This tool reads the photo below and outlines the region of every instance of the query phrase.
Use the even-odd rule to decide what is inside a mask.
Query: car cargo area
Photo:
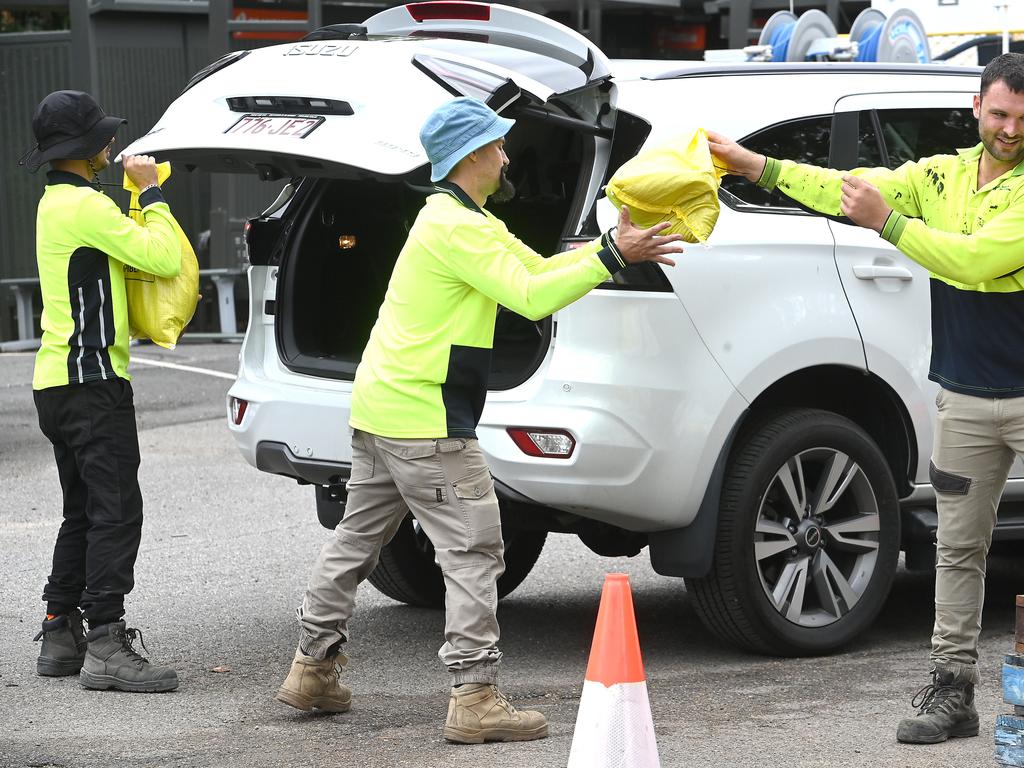
[[[291,220],[278,280],[277,343],[282,362],[293,371],[337,379],[352,379],[386,292],[393,266],[426,196],[433,193],[426,167],[402,179],[372,177],[308,179],[302,183],[313,186],[296,196],[304,201],[284,214]],[[507,174],[518,190],[511,202],[486,206],[521,239],[544,256],[558,251],[583,168],[589,173],[591,162],[585,149],[590,137],[521,118],[506,139],[506,151],[511,161]],[[550,318],[535,323],[499,307],[490,382],[491,389],[508,389],[527,379],[540,364],[550,341]]]

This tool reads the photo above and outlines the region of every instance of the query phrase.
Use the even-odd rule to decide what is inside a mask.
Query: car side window
[[[822,166],[828,166],[832,116],[827,114],[773,125],[741,140],[742,145],[753,151],[771,157]],[[752,206],[775,209],[796,209],[795,202],[777,190],[767,191],[739,176],[726,176],[721,181],[722,199],[732,207]]]
[[[954,153],[956,149],[974,146],[979,142],[977,123],[970,108],[923,108],[910,109],[877,110],[876,114],[887,158],[887,166],[894,169],[908,161],[916,161],[933,155]]]

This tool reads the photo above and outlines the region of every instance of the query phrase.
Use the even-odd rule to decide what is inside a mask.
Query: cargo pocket
[[[488,468],[484,467],[452,483],[452,491],[465,517],[468,540],[467,547],[471,550],[493,551],[502,549],[502,542],[499,507],[493,491],[493,481]]]
[[[929,475],[930,481],[936,492],[951,495],[967,495],[972,483],[971,479],[941,470],[936,467],[933,462],[930,462],[929,469]]]

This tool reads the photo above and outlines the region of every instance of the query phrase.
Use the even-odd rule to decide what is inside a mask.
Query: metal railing
[[[200,278],[209,278],[214,284],[217,294],[219,333],[184,333],[181,341],[196,340],[214,340],[237,341],[243,337],[238,328],[234,295],[234,290],[237,279],[245,275],[245,267],[203,269],[199,271]],[[7,287],[13,292],[15,299],[18,337],[16,341],[0,342],[0,352],[24,351],[38,348],[41,339],[35,335],[34,298],[39,286],[39,277],[0,279],[0,288]]]

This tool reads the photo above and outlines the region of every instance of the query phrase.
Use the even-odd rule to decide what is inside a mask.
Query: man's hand
[[[877,187],[864,179],[849,175],[844,175],[841,190],[841,211],[856,224],[880,233],[893,210],[886,202]]]
[[[707,135],[711,153],[717,161],[716,166],[725,168],[729,173],[742,176],[755,183],[759,180],[763,172],[766,162],[766,157],[746,149],[734,141],[722,135],[708,130]]]
[[[662,236],[657,234],[672,225],[668,222],[662,222],[648,229],[639,229],[632,224],[627,205],[621,205],[618,226],[614,241],[624,260],[630,264],[645,262],[655,262],[675,267],[675,262],[666,255],[683,252],[682,236],[678,234]]]
[[[123,158],[123,164],[124,170],[130,181],[140,190],[150,185],[158,184],[158,179],[155,160],[152,156],[138,155],[136,156],[127,156]]]

